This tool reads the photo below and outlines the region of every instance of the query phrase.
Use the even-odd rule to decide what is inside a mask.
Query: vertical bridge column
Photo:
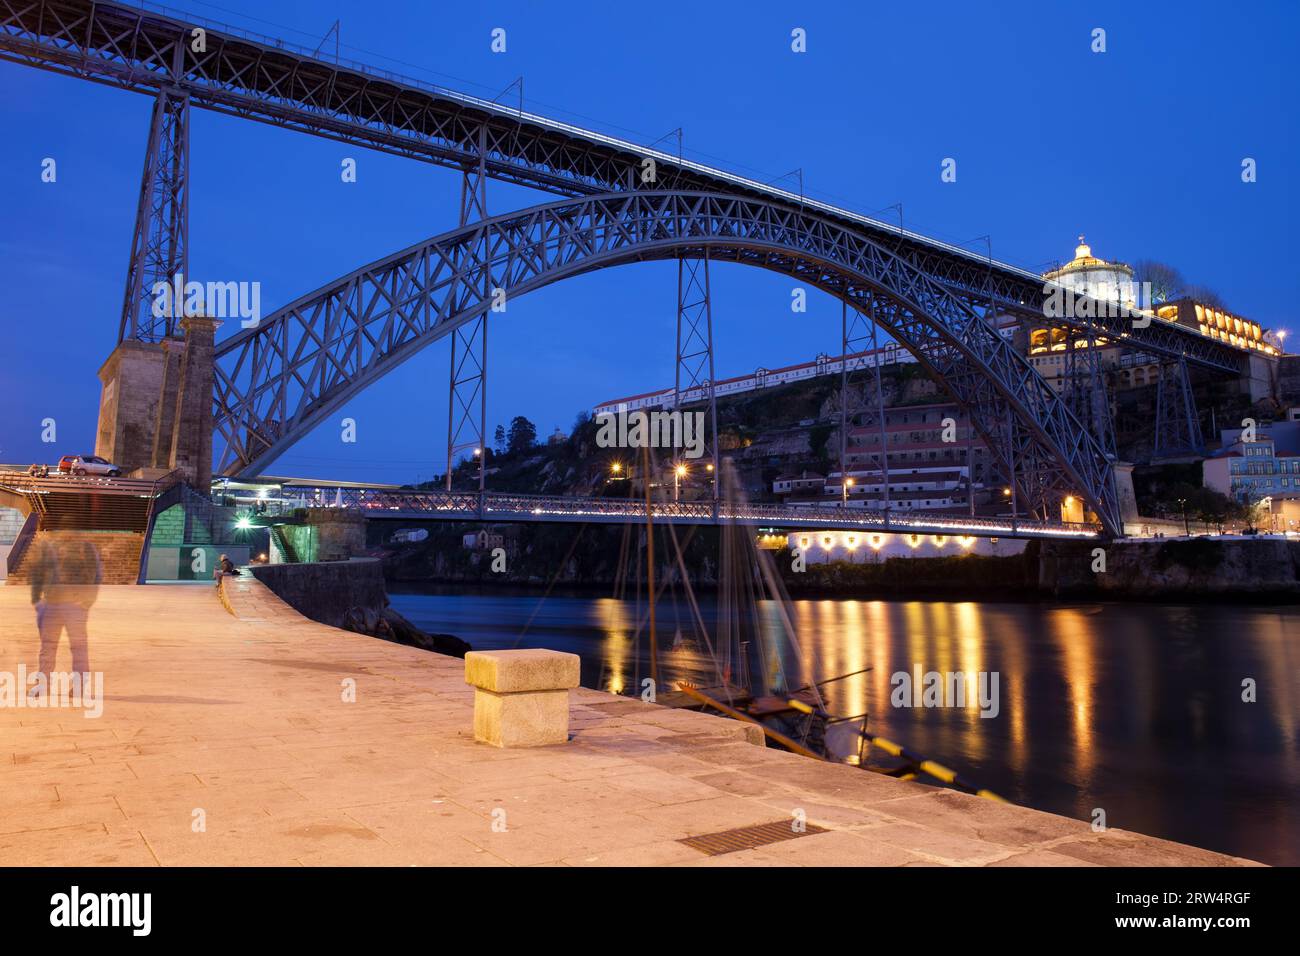
[[[451,332],[446,490],[453,491],[453,469],[457,454],[477,449],[478,471],[477,491],[481,498],[485,488],[486,433],[487,335],[488,312]],[[461,189],[460,226],[487,219],[486,188],[486,127],[480,127],[477,162],[465,168]],[[491,300],[490,250],[486,236],[480,234],[473,251],[478,260],[479,272],[471,281],[483,283],[479,292],[487,302]],[[445,314],[449,316],[455,313],[449,305]],[[454,294],[455,284],[448,296]]]
[[[184,300],[174,301],[166,316],[154,316],[153,289],[157,282],[173,283],[177,275],[184,276],[188,270],[189,95],[175,88],[164,88],[158,93],[154,103],[141,185],[118,340],[136,339],[147,342],[156,342],[175,335]]]
[[[840,464],[842,503],[847,507],[849,494],[846,484],[848,480],[848,431],[857,415],[874,407],[879,426],[879,458],[882,493],[881,504],[887,521],[890,498],[885,411],[883,397],[882,374],[877,325],[871,318],[841,299],[842,310],[841,325],[841,387]],[[866,359],[858,359],[850,369],[850,355],[868,351],[872,353],[872,361],[874,372],[874,399],[869,397],[866,382],[859,376],[855,384],[853,372],[864,368]],[[874,311],[872,295],[867,293],[868,311]],[[869,463],[869,457],[864,456],[864,465]]]
[[[712,475],[712,494],[715,516],[721,478],[718,457],[716,397],[708,251],[706,247],[699,258],[682,256],[678,257],[677,314],[676,329],[677,335],[673,408],[680,411],[685,393],[693,389],[700,389],[708,396],[708,437],[701,457],[707,459],[707,466]]]
[[[1155,459],[1186,455],[1200,455],[1204,444],[1186,359],[1181,357],[1178,361],[1162,361],[1159,366],[1157,390],[1155,433],[1151,458]]]

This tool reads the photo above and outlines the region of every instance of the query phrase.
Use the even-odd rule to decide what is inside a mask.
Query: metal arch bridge
[[[275,312],[255,327],[238,332],[218,346],[216,397],[221,472],[255,476],[285,448],[353,396],[431,342],[486,316],[501,289],[507,301],[561,279],[611,265],[683,256],[740,262],[790,274],[843,300],[906,347],[970,414],[989,446],[1026,485],[1041,493],[1082,494],[1110,529],[1121,527],[1109,459],[1096,439],[1073,416],[1063,400],[991,326],[986,308],[971,304],[910,263],[863,236],[816,215],[756,199],[695,193],[631,192],[563,201],[472,223],[374,263]]]
[[[513,295],[578,272],[638,259],[677,258],[687,288],[703,294],[693,305],[679,298],[678,391],[714,379],[707,265],[710,257],[777,268],[830,292],[848,308],[898,338],[963,405],[1031,508],[1046,518],[1053,496],[1080,493],[1112,533],[1120,528],[1108,448],[988,326],[987,317],[1001,312],[1040,322],[1049,289],[1038,275],[858,214],[684,158],[500,104],[348,63],[163,8],[84,0],[0,0],[0,58],[152,95],[154,105],[118,338],[157,341],[176,334],[174,318],[152,316],[152,284],[188,272],[189,117],[191,105],[463,170],[460,228],[346,277],[221,344],[216,407],[226,469],[251,474],[356,390],[441,335],[453,334],[449,453],[483,445],[487,297],[497,287]],[[1143,352],[1229,374],[1243,369],[1248,353],[1177,325],[1122,313],[1086,320],[1060,319],[1086,336],[1128,340]],[[487,217],[486,182],[500,179],[575,199],[494,219]],[[455,444],[467,426],[472,440]]]
[[[258,499],[282,512],[302,503],[358,511],[370,520],[440,520],[460,522],[624,524],[646,521],[646,502],[638,499],[405,490],[300,484],[283,484],[277,499]],[[1103,532],[1101,525],[1044,520],[1021,516],[974,517],[916,511],[872,511],[860,508],[794,507],[782,504],[653,500],[650,513],[655,524],[684,525],[736,525],[797,530],[968,537],[1047,538],[1097,539]]]

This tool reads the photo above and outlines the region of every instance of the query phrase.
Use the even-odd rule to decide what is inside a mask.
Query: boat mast
[[[648,441],[643,447],[643,480],[645,489],[647,549],[647,573],[649,612],[649,634],[650,668],[653,692],[657,694],[658,677],[657,668],[655,587],[654,574],[654,546],[651,489],[651,476],[649,446]]]

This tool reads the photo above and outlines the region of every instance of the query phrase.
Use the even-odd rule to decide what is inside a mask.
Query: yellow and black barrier
[[[998,802],[1008,802],[1001,797],[962,778],[959,774],[943,765],[930,760],[887,738],[869,732],[858,728],[857,733],[870,744],[879,748],[892,756],[906,760],[918,770],[955,788],[968,793]],[[828,721],[834,721],[834,716],[825,711],[798,700],[788,699],[787,704],[798,711],[816,716]]]

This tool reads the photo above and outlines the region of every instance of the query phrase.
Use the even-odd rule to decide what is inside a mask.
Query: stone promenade
[[[0,707],[0,865],[562,865],[945,866],[1236,865],[1248,862],[1119,830],[1096,834],[1082,822],[765,749],[752,743],[752,728],[727,719],[674,711],[581,688],[572,693],[571,743],[530,750],[498,750],[472,740],[472,690],[463,683],[464,662],[318,625],[298,615],[250,577],[231,581],[225,603],[210,585],[102,587],[89,616],[90,667],[105,672],[103,715],[92,719],[71,708]],[[27,589],[0,585],[0,672],[36,665],[38,643]],[[800,819],[823,831],[713,857],[682,840],[738,828]],[[57,666],[70,667],[66,640]]]

